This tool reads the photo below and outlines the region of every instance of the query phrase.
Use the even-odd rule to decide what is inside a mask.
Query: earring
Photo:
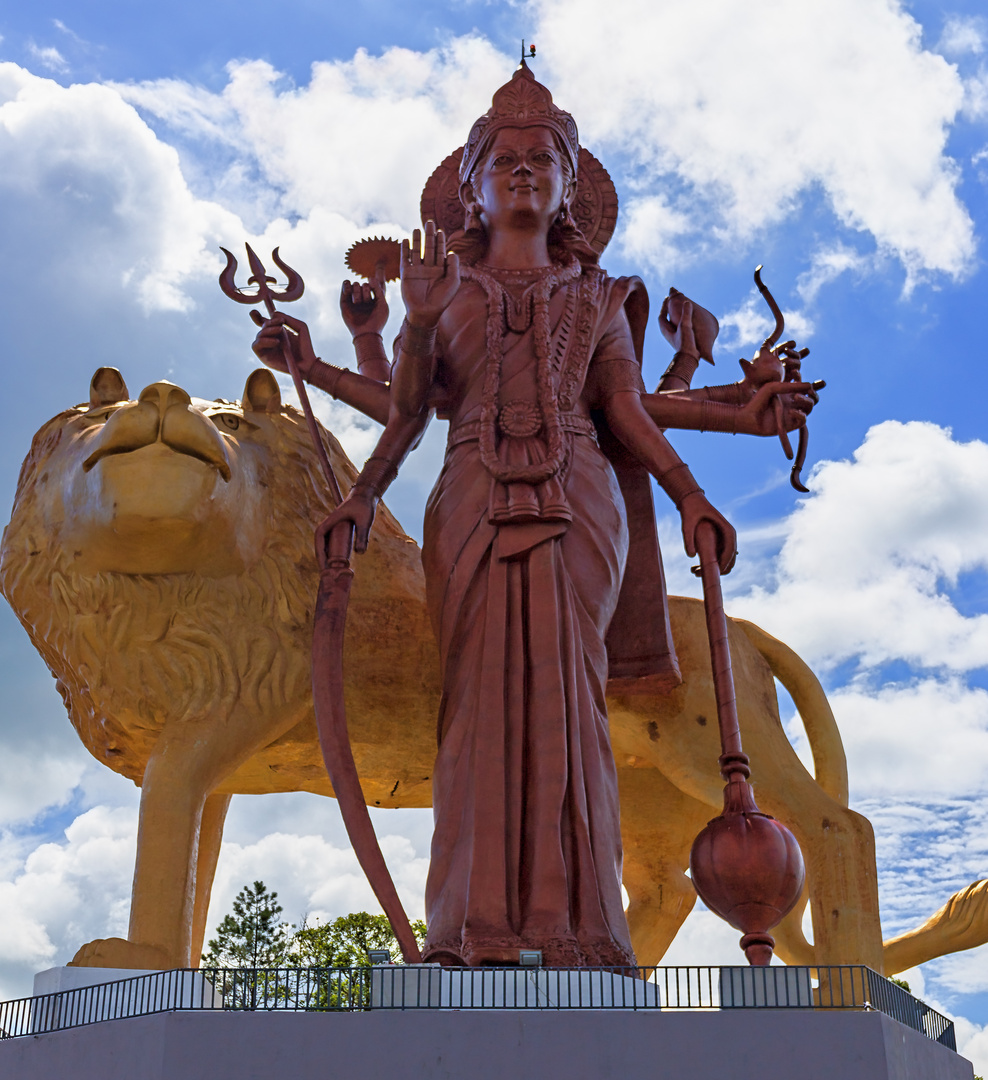
[[[476,203],[471,203],[467,209],[465,218],[464,229],[466,232],[483,228],[478,207]]]
[[[571,223],[568,206],[564,203],[557,214],[556,223],[558,226],[565,227]]]

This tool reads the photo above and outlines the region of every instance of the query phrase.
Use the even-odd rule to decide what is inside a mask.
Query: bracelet
[[[741,407],[749,402],[751,395],[745,392],[745,384],[742,380],[734,383],[714,386],[709,386],[704,388],[710,400],[717,402],[725,403]]]
[[[339,382],[342,377],[348,370],[323,362],[318,356],[315,362],[319,364],[328,374],[327,384],[321,387],[328,394],[335,399],[337,396],[336,392]]]
[[[666,385],[667,380],[674,379],[680,380],[683,384],[682,389],[690,389],[692,378],[696,371],[699,364],[699,358],[680,350],[675,353],[671,362],[659,383],[659,390],[677,389]]]
[[[706,399],[701,404],[701,412],[700,431],[712,431],[737,433],[738,406],[732,404]]]
[[[687,496],[697,493],[703,494],[703,489],[699,487],[685,462],[671,468],[657,478],[659,483],[672,500],[678,509]]]
[[[368,488],[376,498],[380,498],[397,476],[399,468],[388,457],[373,455],[367,459],[357,479],[353,484],[353,488]]]
[[[371,364],[377,365],[382,363],[390,369],[383,344],[383,339],[381,333],[370,331],[365,331],[353,337],[353,344],[356,356],[358,372],[362,373],[361,369]]]
[[[401,350],[413,358],[426,359],[431,359],[435,354],[437,327],[418,327],[411,324],[406,318],[402,324],[401,335]]]

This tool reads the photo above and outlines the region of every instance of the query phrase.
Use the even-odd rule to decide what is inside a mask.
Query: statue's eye
[[[554,163],[554,158],[548,151],[542,151],[535,155],[534,160],[541,165],[550,165]]]
[[[87,409],[83,415],[83,420],[88,424],[100,424],[105,423],[110,416],[121,407],[123,403]]]
[[[235,414],[229,413],[213,413],[210,418],[219,429],[231,432],[237,431],[241,423],[241,418]]]
[[[492,167],[497,167],[509,164],[512,159],[510,155],[502,154],[494,158],[492,162]]]

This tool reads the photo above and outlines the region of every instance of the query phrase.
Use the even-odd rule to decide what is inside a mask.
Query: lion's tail
[[[933,915],[919,927],[884,942],[883,958],[886,975],[891,975],[944,955],[977,947],[988,942],[988,878],[973,883],[956,893]]]
[[[817,780],[825,791],[843,806],[848,806],[848,785],[846,756],[834,716],[820,683],[806,664],[793,650],[751,622],[734,619],[793,699],[808,736]],[[977,947],[988,942],[988,879],[975,882],[956,893],[920,927],[883,942],[884,973],[891,975],[947,954]],[[813,963],[813,947],[803,937],[800,925],[808,895],[805,891],[796,911],[785,922],[788,951],[802,963]]]
[[[846,756],[835,718],[819,680],[801,657],[781,641],[768,634],[754,623],[739,619],[733,619],[765,660],[773,674],[790,694],[802,720],[810,745],[816,779],[823,790],[842,806],[848,807],[848,780]],[[778,952],[790,963],[809,965],[815,964],[814,946],[807,941],[802,929],[803,915],[809,899],[808,881],[799,901],[774,932]]]
[[[815,776],[822,789],[842,806],[848,807],[848,778],[846,756],[835,718],[823,689],[813,672],[794,651],[753,623],[740,619],[732,619],[767,662],[773,674],[782,684],[793,700],[801,718],[808,738],[813,759]]]

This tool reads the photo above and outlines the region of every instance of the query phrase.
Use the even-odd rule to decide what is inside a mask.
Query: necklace
[[[580,276],[582,269],[578,260],[573,256],[566,264],[534,269],[532,291],[526,294],[526,306],[531,303],[536,361],[537,401],[540,424],[545,433],[547,454],[543,462],[517,467],[502,464],[496,454],[496,426],[504,350],[503,339],[507,309],[505,289],[493,274],[477,266],[461,268],[461,276],[482,286],[487,296],[488,312],[486,331],[487,356],[481,409],[479,446],[482,463],[493,478],[503,483],[518,482],[533,484],[542,483],[558,473],[564,458],[564,451],[558,401],[551,379],[551,337],[549,321],[549,302],[554,288],[574,280]]]

